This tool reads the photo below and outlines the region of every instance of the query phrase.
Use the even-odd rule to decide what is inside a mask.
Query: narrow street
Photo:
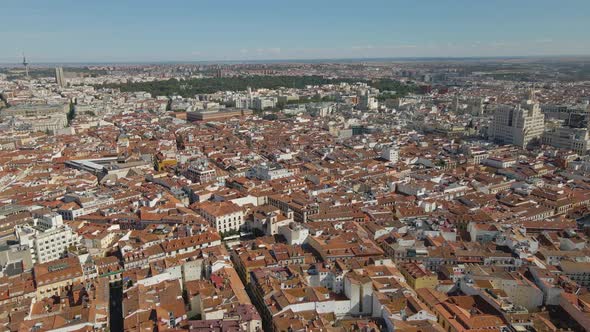
[[[121,285],[110,285],[110,303],[109,307],[110,313],[110,331],[123,331],[122,301],[123,293]]]

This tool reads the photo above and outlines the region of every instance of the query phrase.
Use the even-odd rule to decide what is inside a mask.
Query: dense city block
[[[221,332],[386,331],[390,332],[583,331],[590,330],[590,80],[587,59],[574,58],[530,59],[302,62],[199,64],[40,66],[27,63],[0,68],[0,331],[94,331]]]

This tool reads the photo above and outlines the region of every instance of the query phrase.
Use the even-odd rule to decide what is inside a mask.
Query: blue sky
[[[18,62],[24,50],[31,62],[188,61],[213,60],[310,59],[327,58],[497,56],[528,55],[590,55],[590,0],[417,0],[413,1],[381,0],[334,1],[330,0],[216,0],[157,1],[93,0],[0,0],[0,41],[0,62]]]

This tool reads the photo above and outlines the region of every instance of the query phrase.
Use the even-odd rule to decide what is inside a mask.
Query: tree
[[[7,99],[3,93],[0,93],[0,99],[1,103],[0,104],[0,108],[6,107],[10,107],[10,104],[9,104]],[[3,104],[5,105],[2,105]]]
[[[240,233],[240,231],[238,230],[230,230],[226,232],[220,232],[222,239],[224,239],[231,236],[239,235]]]
[[[442,159],[438,159],[435,163],[436,166],[443,168],[446,166],[446,161]]]
[[[193,96],[199,94],[203,94],[214,93],[220,91],[245,91],[249,86],[255,89],[262,88],[275,89],[281,87],[286,87],[302,89],[309,85],[318,85],[344,83],[365,83],[373,87],[383,91],[396,91],[397,94],[404,95],[408,93],[417,91],[416,85],[403,83],[399,81],[390,79],[383,79],[371,81],[359,79],[347,78],[341,78],[333,79],[320,76],[238,76],[236,77],[208,78],[182,80],[182,82],[175,79],[171,79],[162,81],[142,82],[131,82],[120,84],[108,84],[95,86],[98,88],[111,88],[120,89],[121,92],[130,92],[145,91],[150,93],[155,96],[169,96],[174,95]],[[288,103],[297,103],[313,101],[323,101],[319,95],[312,98]]]
[[[71,102],[70,101],[69,113],[68,111],[67,118],[67,125],[70,126],[71,122],[72,122],[76,115],[75,110],[75,105]]]

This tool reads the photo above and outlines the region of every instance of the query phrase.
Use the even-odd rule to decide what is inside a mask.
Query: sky
[[[136,1],[126,0],[0,0],[0,63],[21,62],[23,51],[31,63],[56,62],[136,62],[262,60],[430,57],[528,56],[559,55],[590,55],[590,0],[337,0],[185,0]]]

